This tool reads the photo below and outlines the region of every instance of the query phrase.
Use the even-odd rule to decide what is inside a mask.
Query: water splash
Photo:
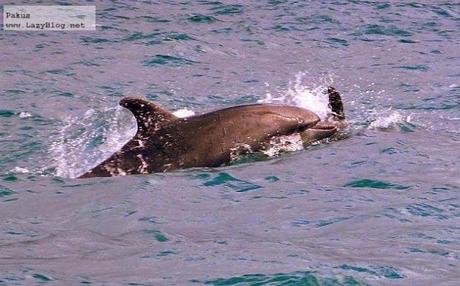
[[[127,141],[135,135],[136,129],[136,124],[134,118],[131,113],[118,106],[113,108],[106,108],[101,111],[90,109],[81,117],[69,117],[64,120],[63,126],[52,139],[51,146],[49,152],[54,159],[53,165],[56,176],[74,178],[88,170],[107,158],[122,147]],[[173,111],[173,114],[180,118],[187,117],[194,115],[194,111],[185,108]]]
[[[296,133],[297,134],[288,135],[277,137],[271,140],[267,149],[261,152],[270,157],[275,157],[285,152],[291,152],[303,150],[304,148],[303,142],[300,134]]]
[[[378,112],[378,116],[369,124],[369,128],[372,129],[387,130],[395,128],[399,126],[400,127],[407,125],[413,125],[411,122],[411,115],[403,115],[401,111],[394,111],[391,108],[387,110],[382,112]]]
[[[120,107],[114,108],[106,108],[101,111],[90,109],[81,117],[69,117],[64,120],[62,128],[53,137],[49,152],[54,161],[57,176],[74,178],[97,164],[107,158],[122,147],[136,132],[136,126],[134,118],[128,111],[124,110]]]
[[[258,101],[262,103],[273,103],[293,105],[308,109],[317,114],[321,119],[325,119],[331,110],[328,106],[329,102],[328,96],[325,92],[326,88],[334,82],[331,77],[322,79],[319,84],[312,86],[306,83],[308,80],[308,74],[304,72],[300,72],[295,75],[295,80],[289,82],[287,90],[276,95],[274,95],[269,92],[267,93],[265,98]]]

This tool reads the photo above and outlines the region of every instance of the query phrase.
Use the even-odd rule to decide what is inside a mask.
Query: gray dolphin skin
[[[264,150],[272,139],[281,136],[299,133],[305,144],[334,136],[346,126],[342,103],[339,93],[331,87],[327,90],[329,97],[329,104],[331,112],[326,120],[320,121],[319,116],[309,110],[293,106],[289,106],[265,104],[255,104],[232,107],[186,118],[178,118],[171,113],[145,99],[136,97],[127,97],[120,100],[120,105],[130,110],[135,117],[137,124],[137,132],[134,137],[113,155],[91,170],[83,174],[78,178],[105,177],[133,174],[143,174],[159,172],[163,172],[192,167],[215,167],[227,164],[231,161],[232,152],[240,149],[247,153]]]

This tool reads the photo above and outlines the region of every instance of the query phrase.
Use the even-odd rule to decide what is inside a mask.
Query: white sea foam
[[[23,174],[30,173],[30,171],[26,168],[21,167],[18,166],[14,167],[14,168],[10,170],[10,172],[19,174]]]
[[[20,112],[18,116],[21,118],[27,118],[32,117],[32,114],[28,112],[23,111],[21,112]]]
[[[372,129],[389,129],[394,128],[401,124],[407,123],[411,123],[411,116],[409,115],[404,115],[399,111],[394,111],[390,109],[388,110],[383,112],[379,112],[379,114],[377,118],[370,123],[369,128]]]
[[[268,149],[262,151],[264,154],[270,157],[278,156],[281,153],[286,152],[290,152],[302,150],[304,149],[302,140],[301,135],[297,133],[295,134],[283,136],[278,137],[272,140],[271,141]]]
[[[174,115],[180,118],[184,118],[189,117],[195,115],[195,112],[186,108],[182,108],[182,109],[177,110],[173,112]]]

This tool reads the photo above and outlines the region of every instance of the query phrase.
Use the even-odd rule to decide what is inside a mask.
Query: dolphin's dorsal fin
[[[141,97],[125,97],[120,101],[120,105],[130,110],[133,114],[137,122],[138,129],[137,134],[142,136],[143,134],[147,132],[151,133],[156,131],[166,124],[177,119],[177,117],[170,112]]]
[[[328,87],[327,91],[329,98],[329,105],[331,109],[333,114],[339,119],[345,119],[345,117],[343,105],[340,94],[338,93],[334,87]]]

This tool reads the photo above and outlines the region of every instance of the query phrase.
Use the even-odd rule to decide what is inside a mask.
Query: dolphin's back
[[[165,127],[166,134],[172,134],[175,142],[183,145],[179,148],[183,153],[181,167],[219,166],[230,161],[232,152],[254,152],[260,150],[273,136],[284,135],[298,129],[306,129],[316,124],[319,120],[318,116],[312,112],[302,108],[261,104],[247,105],[227,108],[196,116],[180,119]]]

